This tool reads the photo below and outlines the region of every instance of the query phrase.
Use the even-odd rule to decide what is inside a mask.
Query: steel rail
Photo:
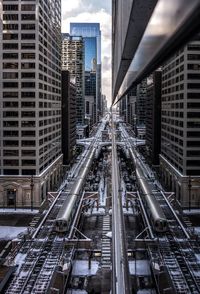
[[[112,117],[112,176],[112,294],[127,294],[131,293],[130,287],[128,262],[126,246],[125,230],[123,214],[122,206],[122,202],[119,191],[119,171],[117,161],[117,156],[115,136],[115,130],[114,123]]]
[[[190,239],[191,237],[189,233],[187,231],[183,225],[181,221],[174,210],[172,206],[163,192],[164,191],[160,191],[162,195],[165,200],[165,201],[170,209],[171,212],[178,223],[179,224],[187,239]]]

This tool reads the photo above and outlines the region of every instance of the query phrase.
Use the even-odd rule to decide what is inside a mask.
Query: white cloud
[[[67,12],[69,12],[73,10],[78,8],[80,4],[80,0],[74,0],[72,1],[63,1],[62,6],[64,10],[65,14]]]
[[[111,1],[103,1],[104,3],[101,1],[97,1],[96,0],[94,4],[91,0],[62,0],[62,12],[63,16],[62,23],[62,32],[69,33],[69,26],[70,22],[99,22],[101,30],[102,38],[101,36],[102,60],[102,93],[105,94],[108,100],[111,101]],[[70,4],[69,2],[74,2]]]

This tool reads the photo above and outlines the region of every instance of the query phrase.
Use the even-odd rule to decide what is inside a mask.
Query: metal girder
[[[131,87],[137,84],[150,73],[157,68],[168,58],[173,54],[182,46],[193,37],[195,33],[199,32],[200,22],[200,0],[159,0],[152,13],[150,21],[144,12],[144,22],[146,25],[146,29],[142,37],[140,31],[137,33],[140,38],[139,46],[136,46],[134,50],[132,44],[134,41],[135,35],[135,30],[129,31],[129,26],[136,27],[136,29],[138,24],[137,19],[134,15],[134,10],[131,10],[129,25],[126,32],[121,31],[117,32],[126,35],[126,42],[123,42],[123,36],[116,36],[114,29],[113,32],[113,103],[118,101],[129,91]],[[127,66],[121,67],[115,65],[119,63],[118,58],[121,62],[127,58],[121,53],[125,51],[125,47],[129,44],[132,49],[132,59],[127,70]],[[117,56],[115,52],[117,47],[122,47],[121,52]],[[113,23],[116,23],[115,17],[118,15],[115,12]],[[132,6],[135,5],[136,1],[132,1]],[[137,0],[140,2],[150,2],[148,1],[143,1]],[[128,60],[131,54],[127,54]]]

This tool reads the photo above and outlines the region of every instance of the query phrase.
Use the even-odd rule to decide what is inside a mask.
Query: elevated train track
[[[47,293],[51,284],[51,280],[54,272],[60,261],[64,247],[65,235],[59,235],[55,228],[55,221],[66,201],[70,196],[71,191],[76,191],[77,196],[78,198],[83,186],[85,177],[86,177],[95,154],[96,149],[101,132],[105,126],[105,121],[103,121],[100,126],[95,137],[88,148],[84,153],[84,157],[82,158],[81,163],[75,166],[70,175],[70,181],[66,180],[43,220],[30,239],[25,242],[19,253],[24,259],[21,266],[16,273],[5,293],[10,294],[28,294],[33,293],[38,294],[43,293]],[[71,210],[76,208],[71,205],[70,208]],[[71,200],[70,204],[75,204]]]
[[[152,237],[152,229],[153,231],[153,235],[157,240],[160,257],[160,261],[164,266],[170,279],[171,287],[176,294],[195,294],[200,293],[200,262],[197,257],[200,253],[200,249],[199,244],[195,241],[191,231],[184,224],[178,215],[162,190],[158,190],[154,183],[149,177],[147,172],[148,168],[146,168],[144,163],[141,164],[138,154],[129,143],[127,131],[122,127],[124,138],[127,142],[136,171],[139,193],[144,202],[148,199],[147,203],[151,211],[151,215],[149,215],[149,222],[151,225],[149,236]],[[152,224],[152,221],[157,214],[162,216],[160,220],[165,219],[167,223],[167,227],[160,231],[155,226],[155,220]],[[150,255],[155,256],[155,252],[151,251]],[[151,247],[149,251],[153,250]],[[158,257],[158,252],[156,254]]]

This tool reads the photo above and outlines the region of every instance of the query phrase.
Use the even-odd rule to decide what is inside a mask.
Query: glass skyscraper
[[[82,36],[84,41],[85,47],[85,71],[87,72],[91,72],[96,73],[96,94],[94,98],[95,98],[95,117],[97,122],[99,116],[101,112],[101,37],[100,24],[98,23],[71,23],[70,26],[70,35],[73,36]]]

